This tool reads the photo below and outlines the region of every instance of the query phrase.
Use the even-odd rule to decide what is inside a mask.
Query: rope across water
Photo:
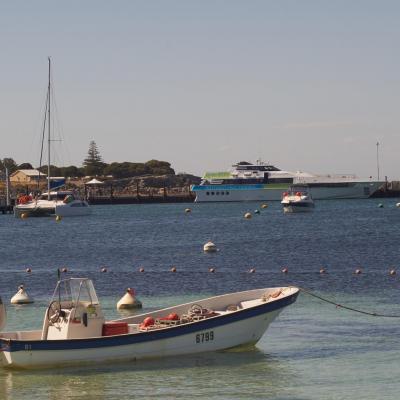
[[[386,314],[382,314],[373,312],[369,312],[361,310],[355,308],[340,304],[323,297],[316,294],[307,289],[299,287],[297,287],[300,291],[308,295],[335,306],[338,308],[342,308],[351,311],[371,316],[377,317],[396,318],[400,318],[400,315]]]

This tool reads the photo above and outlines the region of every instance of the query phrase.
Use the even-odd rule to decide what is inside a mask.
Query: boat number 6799
[[[197,344],[206,342],[213,341],[214,339],[214,332],[212,331],[209,331],[205,332],[196,334],[196,342]]]

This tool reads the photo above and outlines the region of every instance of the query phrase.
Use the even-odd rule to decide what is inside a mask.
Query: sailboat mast
[[[51,142],[50,129],[51,122],[50,115],[50,107],[51,101],[50,103],[51,91],[51,61],[49,56],[48,61],[48,167],[47,171],[48,175],[48,183],[47,187],[48,193],[48,200],[52,199],[51,198],[50,193],[50,146]]]

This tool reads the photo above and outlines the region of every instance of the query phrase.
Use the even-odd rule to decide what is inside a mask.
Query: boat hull
[[[192,191],[196,194],[195,202],[218,202],[261,201],[280,201],[282,197],[282,193],[289,190],[289,185],[280,185],[277,188],[272,185],[254,184],[256,185],[196,185],[192,187]],[[341,199],[347,199],[368,198],[382,186],[383,182],[358,182],[339,184],[322,184],[315,183],[309,184],[307,190],[314,200]]]
[[[289,294],[280,299],[253,307],[195,322],[166,328],[122,335],[84,339],[58,340],[13,340],[1,339],[2,350],[1,355],[3,366],[21,368],[43,367],[55,365],[67,365],[77,363],[93,363],[109,361],[133,361],[144,359],[222,350],[255,343],[260,339],[270,324],[285,307],[295,302],[298,295],[298,289],[291,288]]]

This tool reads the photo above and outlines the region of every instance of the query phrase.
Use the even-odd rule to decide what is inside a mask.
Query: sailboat
[[[45,115],[43,129],[42,150],[43,148],[43,141],[46,129],[46,121],[47,123],[47,143],[48,141],[47,152],[48,163],[47,172],[47,192],[43,193],[39,196],[23,196],[18,199],[18,203],[14,208],[14,215],[17,217],[42,216],[50,216],[55,215],[60,217],[71,216],[79,216],[91,214],[91,210],[87,201],[77,198],[73,191],[67,190],[60,191],[52,190],[50,177],[51,143],[51,59],[48,57],[48,82]],[[40,171],[39,173],[39,182],[40,180]]]

